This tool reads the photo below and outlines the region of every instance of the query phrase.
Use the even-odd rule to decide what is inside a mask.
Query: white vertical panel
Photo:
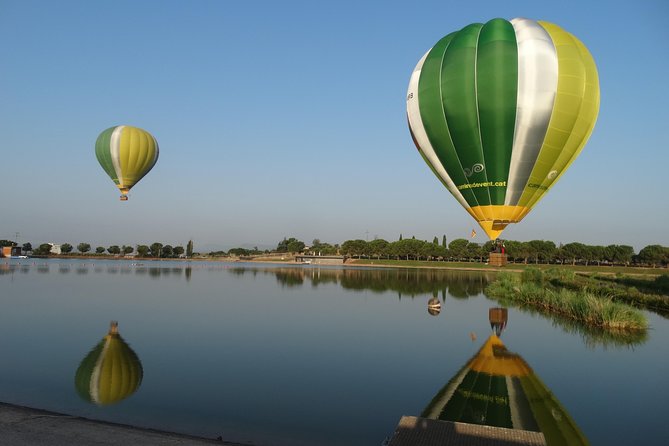
[[[516,122],[505,205],[517,205],[537,159],[545,137],[556,97],[558,77],[558,64],[557,53],[549,34],[535,21],[522,18],[514,18],[511,22],[515,30],[518,48],[518,89]]]
[[[111,135],[110,142],[110,148],[111,158],[115,172],[116,172],[116,176],[119,181],[119,186],[123,187],[123,175],[121,167],[120,156],[120,143],[121,135],[125,126],[117,126],[113,131]]]
[[[420,113],[418,88],[422,67],[426,58],[429,53],[429,50],[420,60],[416,66],[411,76],[407,94],[407,114],[409,125],[417,144],[427,160],[450,192],[464,208],[469,209],[470,205],[466,201],[444,168],[429,140],[423,125],[422,119]]]

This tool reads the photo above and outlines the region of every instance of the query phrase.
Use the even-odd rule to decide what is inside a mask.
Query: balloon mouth
[[[507,226],[507,225],[511,223],[510,221],[495,220],[493,221],[479,221],[479,224],[486,233],[491,240],[496,240],[501,234]]]
[[[129,188],[121,187],[119,185],[119,188],[121,192],[120,201],[127,201],[128,199],[127,195],[129,192]]]

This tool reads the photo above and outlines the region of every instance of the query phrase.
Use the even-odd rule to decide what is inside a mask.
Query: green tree
[[[113,245],[106,249],[111,254],[117,255],[120,254],[121,250],[119,246],[115,245]]]
[[[176,246],[173,248],[173,252],[176,257],[180,257],[185,251],[183,247],[181,246]]]
[[[305,243],[301,241],[295,239],[291,239],[288,244],[287,246],[288,252],[294,253],[298,253],[303,251],[305,247]]]
[[[605,260],[613,264],[618,264],[629,265],[634,255],[633,247],[626,245],[609,245],[604,248],[604,252]]]
[[[23,252],[28,252],[33,250],[32,248],[32,244],[29,242],[27,242],[23,244],[22,249]]]
[[[442,247],[447,248],[447,239],[445,235],[443,235],[442,240]]]
[[[439,243],[438,238],[436,235],[433,239],[433,242],[431,242],[435,245],[438,245]]]
[[[336,254],[336,248],[329,243],[321,242],[320,239],[314,239],[312,243],[311,250],[315,255],[332,255]]]
[[[584,244],[577,242],[574,242],[566,244],[562,247],[563,256],[564,254],[565,259],[571,259],[574,266],[577,260],[584,260],[586,255],[586,247]]]
[[[164,246],[160,243],[157,242],[150,245],[151,256],[154,257],[158,257],[161,255],[161,251],[163,247]]]
[[[0,240],[0,247],[11,247],[16,246],[16,243],[12,241],[8,240]]]
[[[664,247],[660,245],[648,245],[639,251],[637,258],[641,263],[647,264],[652,266],[653,268],[662,264],[667,264],[669,261],[669,248]]]
[[[455,258],[456,260],[466,258],[467,254],[467,246],[470,242],[468,240],[460,238],[461,239],[456,239],[450,242],[449,246],[448,246],[451,256]]]
[[[42,245],[41,243],[37,249],[33,251],[34,254],[39,255],[49,255],[51,251],[51,245],[47,243],[43,243]]]
[[[403,239],[403,237],[401,233],[400,233],[399,237],[399,241],[402,241]]]
[[[368,246],[370,255],[375,256],[379,259],[383,256],[387,256],[387,249],[389,244],[390,243],[383,239],[375,239],[369,242],[368,241]]]
[[[145,245],[138,245],[136,249],[139,256],[144,257],[146,257],[150,249],[149,246]]]
[[[189,240],[186,250],[186,256],[187,258],[191,258],[193,255],[193,241],[191,240]]]
[[[61,253],[69,254],[73,250],[73,246],[72,245],[68,243],[65,243],[61,245]]]
[[[91,245],[87,243],[82,242],[77,245],[77,250],[81,253],[83,254],[89,252],[91,248]]]
[[[466,256],[469,260],[478,259],[483,262],[483,257],[488,255],[488,252],[484,252],[483,247],[476,243],[470,242],[466,247]]]
[[[341,249],[342,254],[347,255],[353,257],[360,257],[364,255],[369,255],[371,251],[370,252],[369,242],[359,239],[354,240],[347,240],[342,244]]]
[[[161,252],[161,257],[164,258],[169,258],[173,256],[173,248],[172,246],[168,244],[163,246]]]
[[[126,255],[132,253],[134,250],[135,249],[131,246],[125,245],[122,247],[122,251],[124,255]]]
[[[104,247],[100,246],[99,246],[97,247],[96,248],[96,252],[97,254],[101,254],[104,253],[106,249]]]

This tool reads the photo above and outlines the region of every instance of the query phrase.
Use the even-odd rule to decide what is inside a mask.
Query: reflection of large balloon
[[[128,191],[149,172],[158,160],[159,150],[156,139],[148,132],[139,128],[121,125],[109,128],[102,132],[96,140],[95,148],[96,156],[101,166],[121,191],[121,200],[127,200]]]
[[[432,400],[421,416],[425,418],[542,432],[548,445],[584,445],[588,443],[581,431],[557,399],[523,359],[517,354],[508,351],[500,339],[493,333],[475,356],[470,360]]]
[[[117,403],[131,395],[139,388],[143,377],[143,369],[140,361],[136,354],[121,337],[118,332],[118,326],[117,322],[112,322],[109,332],[91,351],[82,361],[76,373],[75,380],[75,387],[80,396],[86,400],[101,405]]]
[[[594,60],[584,45],[572,35],[553,24],[517,18],[510,21],[494,19],[484,24],[472,24],[443,38],[420,59],[411,77],[407,99],[407,114],[412,137],[422,157],[450,192],[481,226],[491,239],[496,239],[508,224],[519,222],[562,175],[581,151],[593,129],[599,109],[599,80]]]

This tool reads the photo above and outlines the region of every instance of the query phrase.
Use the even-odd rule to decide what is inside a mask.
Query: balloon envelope
[[[481,226],[491,239],[495,239],[509,223],[519,222],[557,181],[581,151],[593,129],[599,109],[599,80],[594,60],[584,45],[572,35],[552,23],[519,18],[511,20],[494,19],[484,24],[474,23],[444,37],[420,59],[411,77],[407,97],[407,116],[413,140],[424,160],[449,191]]]
[[[126,201],[129,190],[147,174],[153,167],[158,159],[159,151],[157,141],[148,131],[135,127],[123,125],[106,129],[98,136],[95,146],[96,156],[101,166],[121,191],[121,199]]]

